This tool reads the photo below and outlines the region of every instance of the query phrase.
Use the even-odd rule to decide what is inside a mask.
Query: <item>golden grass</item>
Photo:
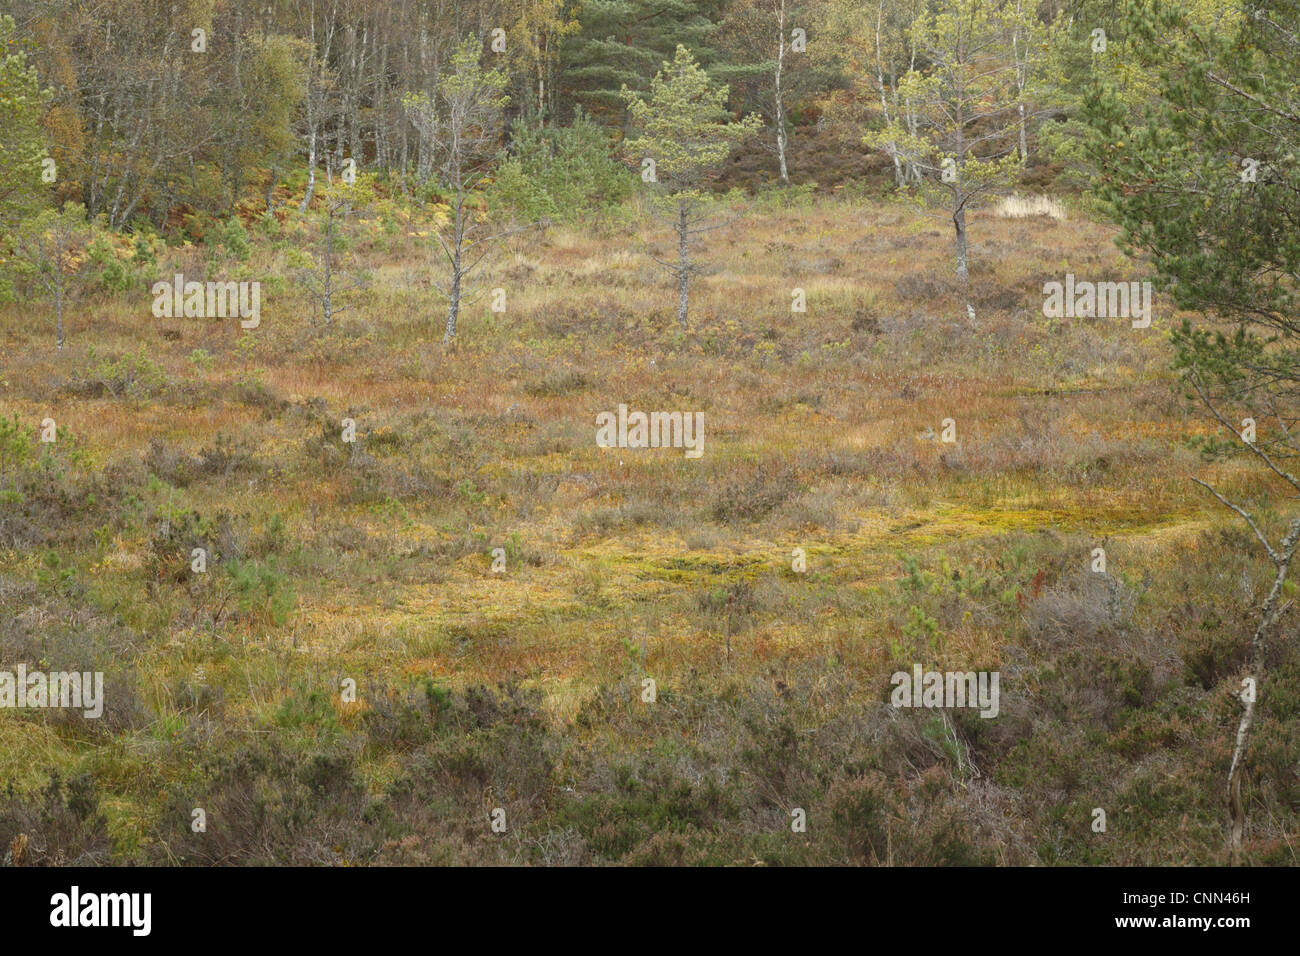
[[[403,273],[429,261],[417,238],[351,264],[372,267],[375,284],[328,333],[307,334],[308,304],[292,290],[268,299],[249,360],[235,352],[242,335],[234,322],[166,321],[178,337],[163,339],[145,294],[80,304],[67,319],[69,348],[55,353],[44,307],[0,310],[0,412],[33,424],[51,415],[101,464],[142,458],[156,437],[194,454],[226,434],[246,443],[258,462],[255,475],[212,476],[145,495],[144,519],[114,533],[100,550],[68,556],[96,578],[100,600],[147,605],[141,564],[161,506],[246,515],[251,529],[281,513],[298,606],[282,627],[250,614],[227,621],[217,633],[228,654],[207,664],[212,677],[247,715],[283,695],[290,670],[462,683],[514,677],[540,687],[557,712],[571,715],[586,693],[626,668],[626,642],[647,641],[643,666],[669,685],[691,672],[753,674],[838,650],[849,668],[865,674],[886,661],[897,626],[828,604],[815,614],[788,616],[759,609],[726,650],[725,626],[695,610],[694,595],[747,577],[798,590],[788,565],[793,547],[806,548],[811,569],[866,607],[900,577],[898,555],[939,556],[956,546],[1048,531],[1113,540],[1156,557],[1175,553],[1220,514],[1186,479],[1199,466],[1179,442],[1198,427],[1170,398],[1165,313],[1145,332],[1121,320],[1046,321],[1040,313],[1042,279],[1070,271],[1130,275],[1106,227],[1079,219],[1062,228],[1056,205],[1019,199],[971,219],[975,266],[968,289],[952,280],[950,239],[939,220],[890,203],[851,208],[834,202],[752,216],[709,236],[697,253],[714,271],[693,283],[691,329],[676,329],[672,284],[640,251],[639,240],[663,238],[642,228],[564,226],[514,244],[479,284],[508,289],[507,313],[489,313],[486,300],[464,311],[457,346],[441,347],[442,306],[421,281],[408,291]],[[677,451],[597,449],[593,416],[618,405],[704,412],[706,457],[692,464]],[[66,386],[86,370],[92,343],[101,356],[145,348],[174,383],[162,400],[81,396]],[[754,522],[709,519],[707,501],[731,476],[793,468],[799,488],[773,515]],[[0,776],[29,782],[76,750],[39,726],[0,714]],[[147,699],[179,709],[166,687],[207,655],[206,644],[179,618],[140,662]],[[343,501],[354,485],[420,467],[444,480],[438,491]],[[320,407],[330,428],[355,417],[365,460],[358,465],[336,442],[337,461],[327,469],[308,443],[323,430],[307,403]],[[996,628],[966,620],[943,634],[945,660],[989,659],[1002,637]],[[542,558],[492,575],[488,551],[512,536]],[[240,379],[255,375],[287,407],[270,411],[234,398]],[[339,551],[334,535],[361,530],[379,542],[371,550]],[[919,437],[954,417],[960,441],[952,446]],[[548,373],[576,370],[586,384],[548,392]],[[645,522],[599,524],[601,514],[638,506]],[[211,371],[198,371],[188,357],[198,347],[217,357]],[[373,444],[381,428],[407,443],[391,453]],[[368,767],[375,787],[395,773],[383,760]],[[807,291],[808,312],[790,313],[792,288]],[[463,553],[416,550],[452,544],[479,535]]]

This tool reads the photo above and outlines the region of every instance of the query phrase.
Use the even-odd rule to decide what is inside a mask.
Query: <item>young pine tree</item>
[[[686,48],[679,45],[673,61],[664,63],[645,97],[625,88],[624,95],[636,135],[625,144],[628,155],[642,164],[642,178],[651,186],[654,207],[675,233],[676,259],[656,260],[673,274],[678,284],[678,321],[684,329],[688,319],[690,277],[700,270],[690,251],[697,236],[725,224],[712,221],[716,200],[704,188],[733,147],[762,129],[762,119],[753,113],[733,123],[724,108],[728,93],[726,85],[715,85]]]
[[[1125,24],[1135,42],[1161,52],[1154,97],[1136,121],[1121,89],[1100,87],[1087,98],[1085,115],[1093,133],[1088,152],[1099,173],[1098,191],[1119,221],[1127,250],[1145,253],[1178,307],[1205,315],[1202,323],[1185,322],[1174,331],[1175,363],[1192,398],[1198,399],[1218,437],[1200,442],[1207,458],[1239,457],[1255,463],[1260,473],[1235,502],[1207,483],[1192,479],[1246,522],[1272,567],[1272,580],[1259,607],[1240,689],[1241,709],[1225,794],[1229,815],[1229,852],[1235,863],[1241,859],[1246,822],[1242,786],[1257,700],[1267,701],[1263,683],[1269,644],[1287,607],[1287,576],[1300,542],[1300,475],[1300,236],[1300,86],[1300,1],[1278,0],[1251,12],[1225,9],[1220,16],[1206,16],[1206,2],[1175,6],[1136,5]]]

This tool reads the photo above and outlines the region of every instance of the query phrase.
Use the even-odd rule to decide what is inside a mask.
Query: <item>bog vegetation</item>
[[[66,708],[0,709],[0,857],[10,864],[1295,864],[1300,825],[1300,652],[1292,630],[1297,302],[1298,3],[1040,0],[557,0],[213,2],[0,1],[0,670],[103,672],[103,716]],[[595,416],[622,406],[700,415],[705,453],[598,446]],[[922,670],[999,673],[999,712],[892,706],[890,675]],[[1155,283],[1150,328],[1097,308],[1044,315],[1045,283]]]

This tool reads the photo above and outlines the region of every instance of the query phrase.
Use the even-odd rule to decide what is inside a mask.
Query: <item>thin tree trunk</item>
[[[964,204],[959,206],[953,216],[955,233],[956,269],[957,276],[964,281],[968,278],[968,265],[967,238],[965,216],[965,209]]]
[[[777,142],[781,183],[788,185],[790,181],[788,173],[786,154],[786,134],[781,81],[782,81],[785,40],[784,32],[785,26],[785,0],[780,0],[778,23],[778,53],[775,77],[775,101]]]
[[[1015,78],[1017,89],[1019,120],[1019,139],[1020,161],[1022,166],[1026,165],[1028,159],[1026,125],[1026,113],[1023,99],[1026,81],[1028,50],[1025,55],[1026,59],[1022,61],[1019,49],[1019,33],[1022,21],[1021,4],[1018,0],[1016,7],[1016,25],[1012,32],[1013,60],[1015,67]]]
[[[452,275],[449,290],[449,307],[443,343],[450,343],[455,337],[462,291],[463,263],[463,251],[465,235],[464,214],[464,196],[459,167],[460,157],[457,151],[452,160],[457,164],[455,170],[457,190],[456,207],[456,215],[452,261]]]
[[[1249,736],[1253,722],[1255,706],[1263,676],[1266,638],[1277,622],[1285,607],[1279,607],[1278,603],[1300,536],[1300,518],[1292,522],[1275,559],[1276,574],[1273,585],[1261,608],[1261,619],[1252,637],[1251,648],[1251,661],[1247,677],[1253,681],[1253,692],[1243,698],[1244,707],[1236,735],[1236,741],[1227,783],[1227,800],[1231,816],[1229,841],[1230,858],[1233,865],[1239,865],[1246,817],[1241,796],[1241,782]]]
[[[309,118],[312,124],[309,137],[309,154],[308,177],[304,198],[299,209],[300,214],[305,214],[310,205],[314,193],[315,177],[317,131],[314,122]]]
[[[905,112],[909,134],[914,138],[918,132],[918,122],[910,95],[905,100]],[[923,181],[919,165],[909,162],[911,178],[918,186]],[[908,72],[914,72],[916,63],[916,50],[913,46],[910,56]]]
[[[875,34],[877,66],[877,79],[883,116],[887,126],[893,122],[893,118],[890,113],[885,86],[881,40],[881,24],[883,17],[883,1],[878,6],[878,15]],[[906,184],[907,177],[898,153],[896,149],[891,149],[890,154],[894,166],[896,185],[902,189]]]
[[[322,307],[324,322],[327,327],[331,324],[332,316],[332,243],[334,227],[334,211],[331,206],[328,214],[324,262],[323,291],[323,302]]]
[[[1030,80],[1030,36],[1024,37],[1024,57],[1021,56],[1021,44],[1019,40],[1023,23],[1021,9],[1021,0],[1015,2],[1015,30],[1011,32],[1011,54],[1015,61],[1015,94],[1018,100],[1017,106],[1021,115],[1021,165],[1027,165],[1030,160],[1030,145],[1024,126],[1024,89]]]
[[[278,167],[273,164],[270,169],[268,182],[265,197],[266,211],[268,215],[273,214],[274,210],[274,191],[278,177]]]
[[[63,284],[62,262],[57,265],[55,288],[56,312],[57,340],[57,348],[61,351],[64,345],[63,312],[62,296]]]
[[[444,344],[450,343],[455,338],[461,294],[461,259],[459,249],[457,249],[453,262],[453,273],[449,298],[449,309],[445,327]]]
[[[1024,104],[1020,103],[1018,107],[1020,116],[1019,125],[1020,152],[1022,165],[1027,164],[1028,155],[1027,146],[1026,119],[1026,113]]]
[[[680,325],[684,330],[687,326],[689,301],[689,283],[690,265],[688,243],[688,229],[687,206],[685,200],[679,200],[679,213],[677,225],[679,244],[679,262],[678,267],[679,293],[678,318]]]
[[[966,205],[968,197],[964,190],[964,173],[965,151],[964,128],[965,118],[963,114],[961,95],[965,92],[959,89],[957,98],[956,121],[957,140],[955,154],[955,180],[953,184],[953,195],[954,209],[953,220],[955,231],[956,259],[956,274],[964,282],[968,277],[968,259],[966,225]]]

